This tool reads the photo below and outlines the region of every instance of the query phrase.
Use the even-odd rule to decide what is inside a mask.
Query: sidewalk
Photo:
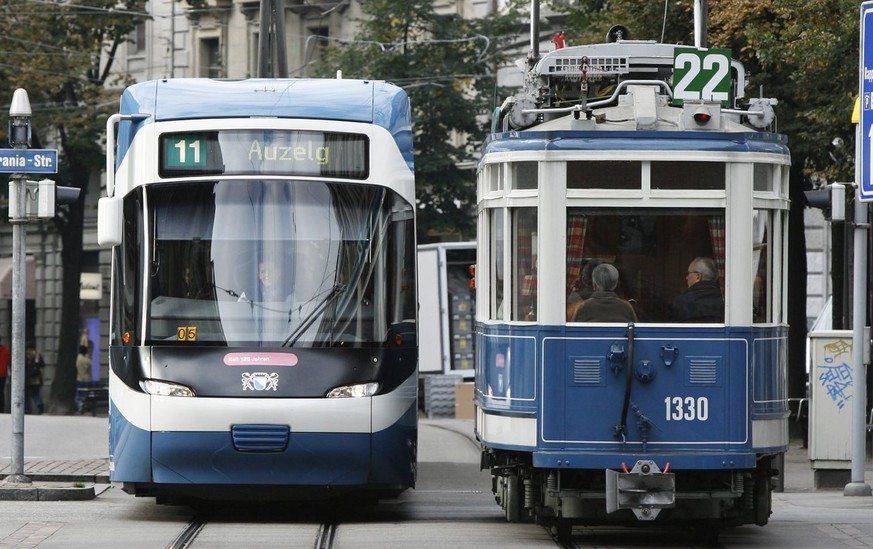
[[[109,484],[108,459],[108,422],[107,417],[26,415],[24,422],[24,475],[30,479],[31,485],[0,483],[0,499],[13,500],[76,500],[94,498],[94,485]],[[12,427],[10,414],[0,414],[0,481],[12,473]]]

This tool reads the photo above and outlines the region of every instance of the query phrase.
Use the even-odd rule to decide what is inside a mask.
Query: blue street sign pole
[[[857,188],[855,205],[853,291],[853,310],[852,423],[851,427],[852,439],[851,480],[844,488],[844,496],[871,496],[871,487],[865,482],[866,378],[865,351],[869,345],[865,337],[867,306],[867,251],[869,235],[868,201],[873,199],[873,186],[871,182],[871,144],[873,140],[873,35],[867,33],[867,28],[873,29],[873,2],[866,2],[861,5],[860,18],[860,43],[859,88],[860,104],[859,123],[856,129],[856,164],[855,168]]]
[[[860,154],[857,160],[860,165],[860,192],[861,200],[866,201],[873,200],[873,182],[870,177],[873,173],[873,157],[870,152],[873,148],[873,2],[864,2],[861,7],[860,32],[860,63],[859,94],[861,102],[860,109],[861,149]]]

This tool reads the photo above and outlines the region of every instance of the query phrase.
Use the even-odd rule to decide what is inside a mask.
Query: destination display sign
[[[169,133],[161,135],[159,176],[166,178],[216,174],[235,175],[291,175],[359,179],[367,179],[369,171],[368,149],[369,145],[367,135],[295,130],[221,130],[206,132]]]

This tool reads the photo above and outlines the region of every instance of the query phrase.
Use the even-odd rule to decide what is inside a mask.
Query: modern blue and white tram
[[[396,494],[415,484],[417,436],[417,352],[413,153],[409,100],[400,88],[381,82],[350,80],[258,79],[235,81],[182,79],[145,82],[127,88],[108,124],[107,195],[99,203],[98,241],[112,248],[112,292],[110,353],[110,479],[133,496],[156,496],[159,502],[180,499],[316,498],[363,490],[380,496]]]
[[[744,68],[725,51],[622,40],[555,50],[541,57],[527,74],[525,88],[495,112],[494,131],[485,144],[479,168],[476,340],[476,431],[483,447],[482,466],[491,470],[495,497],[510,521],[536,520],[567,536],[571,525],[683,523],[706,528],[768,523],[775,459],[788,449],[786,278],[789,153],[785,137],[765,130],[774,122],[773,100],[744,97]],[[700,313],[690,314],[686,304],[705,279],[710,290]],[[611,264],[618,276],[597,275],[600,264]],[[619,303],[620,316],[604,312]]]

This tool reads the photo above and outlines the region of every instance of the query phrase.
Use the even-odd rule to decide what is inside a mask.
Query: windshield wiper
[[[297,341],[332,302],[344,292],[346,288],[346,284],[335,284],[309,314],[303,320],[298,326],[286,339],[283,343],[282,347],[293,346]]]

